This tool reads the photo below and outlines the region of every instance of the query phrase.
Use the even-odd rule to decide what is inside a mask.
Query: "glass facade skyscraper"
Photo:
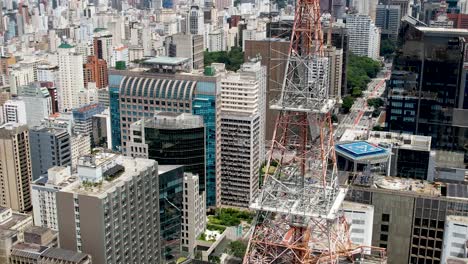
[[[211,82],[198,82],[197,93],[193,101],[192,112],[194,114],[203,116],[205,126],[206,158],[206,167],[205,174],[206,187],[207,193],[206,191],[207,206],[214,206],[216,203],[216,130],[216,84]]]
[[[110,69],[109,77],[110,104],[113,150],[120,150],[126,153],[126,142],[130,140],[129,130],[130,124],[147,117],[152,117],[154,113],[159,111],[179,113],[190,113],[203,116],[204,123],[206,128],[205,141],[206,158],[205,165],[207,206],[214,206],[216,202],[216,192],[215,175],[216,161],[215,154],[216,148],[215,131],[216,109],[216,93],[219,82],[219,76],[207,76],[200,74],[164,74]]]
[[[468,99],[465,87],[468,62],[465,52],[467,46],[465,40],[468,35],[467,31],[454,29],[448,30],[438,28],[420,27],[413,21],[404,19],[400,30],[399,43],[393,65],[393,72],[388,86],[388,101],[386,114],[389,131],[402,132],[407,132],[418,135],[432,136],[432,147],[439,150],[458,151],[465,152],[466,160],[466,147],[468,143],[468,134],[466,114],[468,114],[468,109],[464,104]]]
[[[183,198],[183,186],[184,168],[183,166],[169,165],[158,165],[159,177],[159,192],[160,198],[159,202],[160,218],[161,250],[162,257],[167,261],[175,261],[178,256],[180,256],[181,222],[181,213]]]

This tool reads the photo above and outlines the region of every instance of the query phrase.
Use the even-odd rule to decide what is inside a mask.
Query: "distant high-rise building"
[[[58,93],[59,110],[63,112],[80,106],[79,103],[79,93],[84,90],[83,62],[83,55],[75,53],[73,46],[66,44],[61,44],[58,49],[59,72]]]
[[[3,121],[6,123],[16,123],[27,124],[27,115],[25,102],[23,100],[16,98],[4,102],[3,107]]]
[[[349,36],[349,48],[352,53],[359,56],[365,56],[376,60],[379,58],[380,48],[380,32],[373,22],[369,16],[356,14],[348,14],[346,21],[346,26]]]
[[[48,89],[44,87],[41,87],[39,83],[33,83],[27,86],[23,86],[19,87],[18,91],[18,95],[24,103],[26,112],[25,113],[28,126],[31,127],[40,125],[43,119],[49,116],[53,113],[52,97],[51,97]]]
[[[93,116],[101,113],[105,110],[104,106],[98,103],[93,103],[91,104],[85,105],[78,108],[72,109],[74,124],[74,132],[80,134],[89,135],[91,138],[91,144],[94,145],[94,139],[92,138],[93,132]]]
[[[108,65],[111,63],[111,59],[113,54],[113,41],[112,34],[108,31],[106,29],[98,28],[99,29],[95,29],[94,33],[93,46],[94,54],[98,59],[102,59],[105,60]]]
[[[0,206],[12,208],[14,210],[22,212],[29,211],[31,208],[31,204],[30,183],[32,178],[30,149],[29,140],[29,132],[27,126],[15,123],[6,123],[0,127],[0,161],[2,165],[0,168],[0,178],[3,183],[0,187],[1,194],[0,201]]]
[[[466,79],[468,72],[463,65],[468,65],[464,53],[466,46],[464,37],[468,36],[468,30],[460,29],[453,29],[449,30],[417,26],[408,19],[403,25],[399,39],[400,45],[393,64],[394,70],[388,85],[388,101],[386,115],[388,130],[396,132],[404,132],[432,137],[432,148],[453,151],[460,151],[466,153],[466,147],[468,143],[466,135],[468,132],[467,128],[468,98],[464,93],[467,84]],[[420,37],[414,38],[415,33]]]
[[[189,24],[189,30],[190,34],[197,35],[204,35],[204,13],[200,6],[192,6],[190,7],[188,20]]]
[[[57,166],[67,166],[71,165],[71,141],[69,133],[63,129],[55,129],[42,126],[40,127],[32,127],[29,132],[30,140],[30,145],[32,160],[32,176],[34,180],[47,173],[48,169]]]
[[[84,86],[87,87],[89,82],[95,82],[98,89],[104,88],[108,86],[108,70],[106,61],[103,59],[99,59],[95,56],[88,56],[86,65],[84,63]]]
[[[245,62],[237,73],[229,73],[221,81],[221,92],[218,98],[217,129],[217,167],[216,174],[218,186],[217,193],[218,205],[223,205],[241,207],[248,207],[258,193],[259,185],[259,170],[264,160],[265,150],[264,132],[265,128],[265,112],[266,68],[258,62]]]
[[[192,59],[194,69],[202,69],[204,66],[204,51],[203,36],[201,35],[183,34],[179,33],[172,36],[168,38],[170,39],[168,49],[168,53],[170,57],[183,57]]]
[[[91,153],[91,139],[90,135],[82,134],[73,134],[71,137],[70,143],[71,147],[71,156],[72,170],[75,171],[77,167],[78,161],[78,160],[81,156],[88,155]]]
[[[384,37],[395,40],[397,39],[401,16],[400,11],[400,6],[396,5],[377,5],[375,25],[380,28],[382,37]]]
[[[154,212],[160,212],[159,203],[158,166],[154,160],[131,158],[109,153],[99,153],[95,155],[81,157],[78,166],[78,173],[81,183],[77,185],[72,185],[62,189],[56,193],[56,200],[58,216],[58,221],[60,244],[62,248],[90,254],[94,263],[116,263],[120,261],[124,263],[161,263],[159,214]]]

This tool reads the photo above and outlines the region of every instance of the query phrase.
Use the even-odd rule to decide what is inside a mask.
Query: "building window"
[[[389,222],[390,215],[388,214],[382,214],[382,222]]]

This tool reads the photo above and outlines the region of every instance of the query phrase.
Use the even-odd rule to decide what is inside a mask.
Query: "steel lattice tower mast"
[[[243,263],[337,263],[343,259],[350,259],[365,251],[362,247],[353,247],[348,236],[348,227],[340,209],[346,193],[346,188],[340,188],[334,146],[333,132],[330,112],[336,103],[328,97],[328,60],[323,53],[323,36],[321,28],[319,0],[297,0],[296,4],[295,17],[284,78],[279,98],[270,103],[270,109],[279,110],[268,159],[262,189],[250,207],[258,212]]]

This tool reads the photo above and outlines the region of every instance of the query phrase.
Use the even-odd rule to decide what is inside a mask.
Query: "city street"
[[[367,100],[371,98],[378,98],[382,96],[385,90],[385,83],[386,79],[390,76],[389,67],[392,67],[387,65],[386,66],[379,75],[380,77],[372,79],[367,86],[367,90],[363,91],[363,96],[355,99],[354,103],[348,114],[344,114],[339,116],[339,123],[335,132],[335,136],[338,140],[342,136],[345,130],[350,128],[353,129],[359,129],[364,130],[369,128],[371,129],[376,120],[371,115],[373,109],[367,106]]]

